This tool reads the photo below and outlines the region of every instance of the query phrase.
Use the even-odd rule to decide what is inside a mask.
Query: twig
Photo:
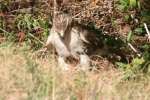
[[[21,8],[23,9],[18,9],[10,11],[9,13],[15,13],[13,12],[22,13],[31,13],[32,8]]]
[[[128,46],[136,53],[137,53],[138,56],[141,57],[141,54],[135,49],[131,43],[128,43]]]
[[[38,41],[43,45],[45,45],[45,43],[41,41],[36,37],[30,33],[29,34],[29,35]]]
[[[10,33],[5,30],[1,28],[0,27],[0,31],[4,31],[2,32],[9,34],[10,36]]]
[[[150,41],[150,31],[149,31],[147,26],[145,22],[144,25],[146,32],[147,32],[149,41]]]

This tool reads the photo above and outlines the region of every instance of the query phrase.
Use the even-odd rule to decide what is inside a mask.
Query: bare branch
[[[140,58],[141,56],[141,54],[135,49],[131,43],[128,43],[128,45]]]
[[[32,34],[30,32],[29,35],[39,42],[43,45],[46,44],[40,40]]]
[[[150,41],[150,31],[149,31],[147,26],[145,22],[144,25],[146,32],[147,32],[149,41]]]

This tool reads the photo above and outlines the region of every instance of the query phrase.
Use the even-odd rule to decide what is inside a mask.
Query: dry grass
[[[123,73],[120,71],[112,69],[106,71],[101,71],[98,73],[93,72],[71,71],[65,72],[60,70],[60,69],[57,65],[56,61],[53,58],[53,56],[50,56],[46,59],[33,59],[29,56],[32,54],[26,51],[25,52],[25,48],[17,48],[5,43],[6,44],[0,44],[0,100],[149,100],[150,96],[150,79],[146,77],[142,77],[137,80],[123,81]]]

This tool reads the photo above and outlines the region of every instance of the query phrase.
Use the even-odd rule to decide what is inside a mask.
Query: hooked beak
[[[61,37],[64,37],[64,32],[62,31],[59,33]]]

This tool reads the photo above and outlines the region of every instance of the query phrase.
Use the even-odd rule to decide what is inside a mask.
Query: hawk
[[[53,20],[53,24],[48,37],[46,44],[47,48],[51,43],[54,46],[59,57],[58,56],[58,60],[59,66],[60,64],[63,69],[67,70],[69,69],[69,65],[68,65],[66,60],[71,57],[79,61],[79,63],[77,64],[81,69],[86,70],[90,68],[90,58],[89,56],[95,53],[97,52],[95,51],[102,49],[100,48],[104,47],[102,40],[102,39],[99,32],[89,28],[80,24],[76,21],[72,19],[72,17],[68,14],[63,13],[61,12],[57,12],[54,17]],[[98,49],[99,48],[101,49]]]

